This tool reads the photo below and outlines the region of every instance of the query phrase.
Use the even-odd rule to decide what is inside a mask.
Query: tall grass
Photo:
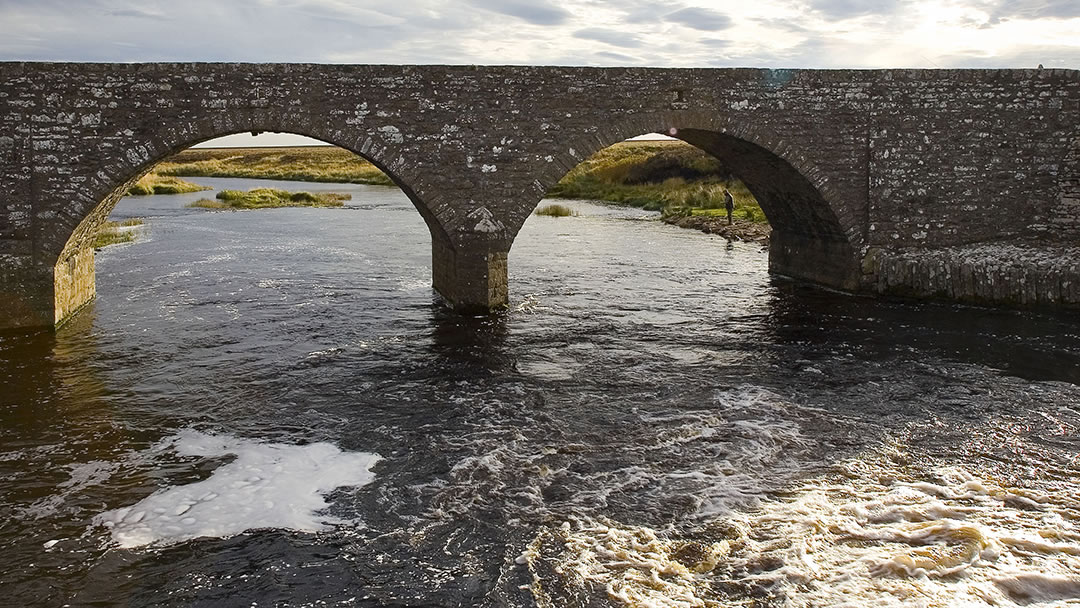
[[[135,241],[135,232],[132,228],[143,224],[143,220],[134,218],[118,222],[110,221],[104,222],[98,229],[94,237],[93,246],[96,250],[111,245]]]
[[[258,188],[247,191],[231,190],[224,190],[217,193],[216,200],[202,199],[187,205],[191,207],[214,209],[224,209],[241,210],[265,208],[300,207],[342,207],[345,201],[352,199],[350,194],[328,193],[293,192],[271,188]]]
[[[345,149],[329,146],[279,148],[207,149],[189,149],[170,158],[158,165],[155,171],[163,175],[178,176],[227,177],[333,183],[356,183],[380,185],[395,185],[391,179],[368,161]]]
[[[145,175],[129,188],[127,194],[132,195],[177,194],[210,190],[211,188],[183,180],[176,177],[159,175],[156,171]]]
[[[735,217],[765,222],[765,217],[752,193],[716,159],[697,148],[681,142],[621,142],[598,152],[586,159],[572,170],[547,193],[554,197],[595,199],[652,210],[677,208],[698,209],[724,209],[724,191],[731,191],[735,207]]]
[[[548,192],[551,197],[593,199],[653,210],[675,207],[695,209],[723,209],[725,191],[730,191],[734,199],[736,218],[765,222],[765,217],[756,200],[743,183],[731,174],[719,160],[684,142],[635,141],[615,144],[584,160]],[[189,149],[163,162],[154,171],[160,175],[252,178],[299,181],[393,185],[392,180],[369,162],[345,149],[327,146],[284,148]]]
[[[570,208],[564,205],[558,204],[550,204],[539,208],[533,213],[536,215],[543,216],[558,217],[577,216],[578,214]]]

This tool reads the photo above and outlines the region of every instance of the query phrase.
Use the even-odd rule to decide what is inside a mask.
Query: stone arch
[[[227,135],[246,132],[282,132],[307,136],[350,151],[367,160],[388,175],[412,202],[429,228],[434,248],[445,247],[449,240],[439,220],[411,184],[420,182],[412,169],[402,161],[397,145],[403,140],[401,134],[362,129],[341,130],[315,123],[308,117],[300,116],[290,119],[264,117],[238,121],[234,116],[223,115],[211,118],[203,118],[160,129],[145,125],[126,130],[113,139],[132,143],[105,153],[99,163],[87,172],[84,180],[68,201],[53,201],[53,207],[58,209],[55,219],[39,237],[39,254],[44,265],[52,266],[55,322],[61,323],[94,297],[96,287],[92,241],[95,233],[133,183],[166,158],[199,143]],[[145,136],[140,136],[139,128],[145,129]]]
[[[718,158],[740,178],[755,196],[773,227],[770,249],[770,269],[774,272],[853,291],[859,287],[860,275],[857,257],[864,245],[863,223],[845,203],[844,198],[810,156],[790,146],[779,135],[764,127],[737,122],[727,117],[686,112],[680,113],[640,115],[601,126],[590,132],[570,139],[542,170],[536,181],[537,201],[572,168],[595,152],[631,137],[649,133],[670,135],[689,143]],[[515,229],[519,229],[532,209],[526,209]]]
[[[427,224],[434,237],[446,238],[441,225],[430,208],[410,184],[420,182],[401,161],[394,144],[385,142],[381,134],[359,130],[346,133],[300,121],[262,121],[241,126],[217,119],[204,119],[155,133],[140,141],[135,141],[117,154],[105,159],[87,176],[87,180],[49,228],[49,232],[41,236],[44,254],[62,257],[64,252],[72,250],[92,235],[94,228],[104,220],[133,183],[166,158],[200,143],[228,135],[247,132],[278,132],[307,136],[347,150],[370,162],[390,177],[412,202]]]

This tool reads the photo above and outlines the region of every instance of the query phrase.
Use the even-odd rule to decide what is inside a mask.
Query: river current
[[[430,287],[430,240],[419,214],[396,188],[195,178],[216,189],[264,186],[352,193],[347,208],[216,212],[184,207],[205,193],[123,199],[113,218],[144,217],[137,241],[97,252],[97,300],[58,332],[0,334],[0,605],[21,606],[798,606],[1080,606],[1080,320],[1073,316],[855,298],[770,276],[762,249],[664,225],[652,214],[571,200],[576,218],[531,217],[510,253],[511,309],[491,318],[462,318],[445,312]]]

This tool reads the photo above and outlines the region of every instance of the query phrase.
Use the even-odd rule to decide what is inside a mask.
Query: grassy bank
[[[384,185],[393,185],[392,181],[376,167],[362,158],[345,149],[328,146],[270,148],[188,149],[170,158],[157,166],[155,171],[161,175],[188,177],[229,177],[333,183],[354,183]]]
[[[135,241],[135,232],[134,227],[142,225],[144,221],[134,218],[118,222],[107,221],[99,227],[94,239],[93,246],[96,250],[111,245]]]
[[[215,196],[216,200],[202,199],[187,205],[191,207],[214,209],[243,210],[266,208],[299,207],[342,207],[345,201],[351,199],[351,195],[335,193],[290,192],[284,190],[269,188],[257,188],[245,192],[237,190],[222,190]]]
[[[127,194],[140,196],[144,195],[165,194],[178,194],[210,190],[211,188],[183,180],[176,177],[160,175],[155,171],[142,177],[128,190]]]
[[[735,218],[751,222],[767,223],[763,212],[751,193],[720,161],[697,148],[680,141],[634,141],[615,144],[588,158],[572,170],[548,192],[550,197],[598,200],[653,210],[666,210],[680,216],[715,213],[724,214],[724,191],[730,191],[735,201]],[[371,163],[344,149],[328,146],[282,148],[189,149],[163,162],[154,171],[161,176],[231,177],[298,181],[392,185],[392,181]],[[212,201],[200,201],[200,206],[216,208],[255,208],[259,206],[286,206],[290,205],[256,203],[250,207],[238,207]]]
[[[730,191],[734,199],[736,217],[765,223],[765,217],[753,196],[741,181],[736,178],[715,158],[695,147],[680,141],[635,141],[615,144],[589,157],[572,170],[547,193],[552,197],[594,199],[653,210],[679,208],[687,214],[706,213],[724,213],[724,191]]]

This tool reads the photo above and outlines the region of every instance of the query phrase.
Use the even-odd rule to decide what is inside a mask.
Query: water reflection
[[[1073,314],[991,309],[940,303],[841,295],[784,279],[773,279],[775,297],[769,301],[770,317],[767,326],[773,329],[776,342],[786,344],[803,343],[832,352],[848,351],[862,359],[877,361],[910,357],[915,353],[929,352],[952,361],[980,365],[1030,380],[1080,383],[1080,352],[1075,346],[1080,337]]]

